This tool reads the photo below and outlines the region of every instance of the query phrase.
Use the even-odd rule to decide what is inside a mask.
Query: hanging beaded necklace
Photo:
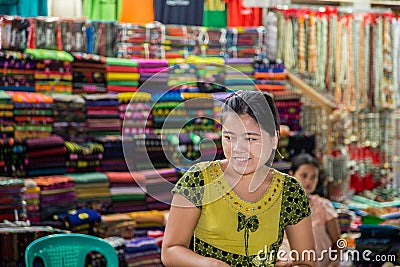
[[[357,110],[360,111],[364,110],[367,106],[368,102],[367,91],[367,82],[366,78],[368,71],[367,66],[365,62],[367,61],[366,56],[369,53],[366,53],[366,43],[368,44],[367,39],[366,41],[365,26],[364,19],[363,18],[357,22],[359,22],[359,44],[355,48],[359,47],[359,56],[357,72],[359,74],[357,90],[357,97],[358,101]]]
[[[393,77],[392,72],[393,74],[392,59],[392,52],[391,45],[392,47],[391,33],[390,29],[391,23],[390,18],[384,16],[383,21],[383,33],[382,31],[383,37],[383,76],[381,81],[382,83],[380,93],[380,100],[382,108],[387,109],[394,109],[393,88]]]
[[[325,75],[327,59],[327,49],[328,42],[327,38],[328,32],[328,22],[326,16],[323,16],[317,20],[317,61],[318,61],[316,74],[315,78],[318,91],[321,92],[326,89],[325,80]]]
[[[316,29],[316,19],[314,14],[310,12],[309,17],[309,32],[308,53],[308,72],[314,74],[316,71],[317,63],[316,48],[317,50]]]
[[[353,112],[356,110],[356,103],[355,86],[355,82],[354,74],[355,76],[354,67],[354,51],[353,42],[354,38],[353,33],[353,17],[348,15],[347,26],[347,38],[348,36],[347,45],[348,64],[347,73],[347,81],[345,84],[343,95],[343,102],[347,110]]]
[[[298,48],[298,62],[297,66],[299,74],[300,73],[304,73],[306,69],[305,54],[306,49],[305,46],[306,40],[305,35],[306,35],[305,31],[305,27],[304,23],[305,23],[304,19],[304,15],[300,15],[298,19],[299,28],[298,35],[298,41],[299,39]]]
[[[286,32],[285,36],[284,47],[284,59],[285,67],[290,70],[295,66],[295,61],[293,45],[293,25],[290,17],[289,15],[286,19],[286,27],[285,32]]]
[[[332,14],[329,18],[328,44],[327,59],[326,77],[325,81],[328,91],[332,91],[334,87],[334,81],[333,79],[335,71],[336,52],[337,32],[337,16]]]

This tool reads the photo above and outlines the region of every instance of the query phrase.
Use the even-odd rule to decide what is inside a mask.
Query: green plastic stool
[[[29,244],[25,251],[25,263],[27,267],[33,267],[34,260],[40,257],[43,262],[45,267],[83,267],[85,264],[85,260],[88,253],[92,251],[98,252],[105,257],[108,267],[118,267],[118,258],[117,253],[113,246],[106,241],[100,238],[83,234],[56,234],[43,237],[36,240]]]

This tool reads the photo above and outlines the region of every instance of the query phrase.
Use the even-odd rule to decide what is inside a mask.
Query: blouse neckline
[[[214,173],[213,177],[215,177],[214,185],[224,200],[228,202],[230,206],[239,212],[242,212],[243,214],[254,215],[263,213],[269,210],[281,196],[283,187],[283,181],[284,177],[275,170],[271,168],[273,175],[271,182],[267,189],[259,199],[255,201],[247,201],[240,198],[230,185],[228,181],[224,175],[222,170],[221,161],[219,160],[214,162],[214,166],[210,169]]]

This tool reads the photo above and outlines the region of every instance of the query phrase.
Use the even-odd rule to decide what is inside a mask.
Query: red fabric
[[[227,25],[231,27],[246,26],[258,26],[262,25],[262,8],[247,8],[242,5],[242,0],[223,0],[227,3],[228,9],[228,21]]]

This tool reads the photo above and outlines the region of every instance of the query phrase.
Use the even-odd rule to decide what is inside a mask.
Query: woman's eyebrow
[[[262,136],[258,133],[254,132],[247,132],[244,134],[242,134],[247,136],[249,135],[258,136]],[[224,134],[237,135],[234,133],[229,131],[225,131],[225,130],[221,132]]]

